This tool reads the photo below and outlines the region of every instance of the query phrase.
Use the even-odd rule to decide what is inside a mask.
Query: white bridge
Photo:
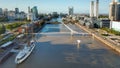
[[[46,33],[42,32],[43,33],[33,33],[31,34],[40,35],[71,35],[71,32],[50,32]],[[73,34],[73,35],[77,35],[84,36],[92,36],[92,34],[86,33],[80,33],[76,32],[74,33]]]
[[[71,35],[72,37],[73,35],[77,35],[77,36],[92,36],[92,34],[89,33],[78,32],[73,30],[74,30],[67,26],[66,24],[62,23],[65,27],[70,30],[70,32],[39,32],[39,33],[31,33],[31,34],[34,34],[34,35],[52,35],[53,36],[55,35],[55,36],[58,36],[58,35]],[[29,33],[30,34],[30,33]]]

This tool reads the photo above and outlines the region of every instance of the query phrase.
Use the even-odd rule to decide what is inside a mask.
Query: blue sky
[[[68,12],[68,8],[69,6],[73,6],[74,8],[74,12],[77,13],[89,13],[90,1],[92,0],[0,0],[0,8],[8,8],[8,10],[15,10],[13,9],[17,7],[22,11],[28,12],[27,11],[27,7],[30,6],[30,7],[37,6],[40,13],[45,13],[54,12],[54,11],[66,13]],[[99,3],[100,9],[99,7],[100,13],[108,13],[109,7],[109,2],[110,4],[111,0],[100,0],[100,5]]]

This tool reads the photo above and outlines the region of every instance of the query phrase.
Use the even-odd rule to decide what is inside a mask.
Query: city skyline
[[[4,0],[0,0],[0,4],[1,2],[0,7],[1,8],[5,9],[3,8],[8,8],[8,10],[14,10],[14,8],[19,8],[20,11],[24,11],[27,12],[27,10],[28,6],[33,7],[33,6],[37,6],[38,8],[39,13],[50,13],[55,11],[61,13],[59,12],[68,13],[68,8],[69,6],[73,6],[74,8],[74,12],[77,13],[89,13],[90,7],[90,1],[96,1],[94,0],[83,0],[85,1],[77,0],[59,0],[61,1],[55,0],[51,0],[53,1],[47,0],[39,0],[33,1],[35,0],[28,0],[30,1],[26,0],[22,1],[24,0],[19,0],[15,1],[17,0],[12,0],[5,2]],[[100,0],[100,2],[99,7],[100,5],[99,10],[99,12],[102,13],[107,13],[108,15],[109,7],[109,2],[110,4],[111,0],[102,0],[102,1]]]

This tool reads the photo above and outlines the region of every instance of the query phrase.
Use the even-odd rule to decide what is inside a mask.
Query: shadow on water
[[[79,67],[86,68],[119,68],[119,63],[116,62],[118,62],[120,59],[120,58],[114,55],[115,58],[111,58],[110,55],[111,55],[109,51],[105,49],[91,49],[87,46],[89,45],[83,44],[85,43],[80,44],[80,48],[78,50],[77,45],[69,44],[54,44],[50,41],[45,41],[47,42],[40,42],[36,43],[38,44],[34,52],[36,52],[29,57],[24,63],[17,66],[17,68],[35,68],[33,67],[37,68],[41,67],[42,68],[81,68]],[[116,65],[113,63],[117,63]],[[117,60],[118,58],[119,60]],[[33,59],[35,60],[32,60]],[[30,63],[31,62],[33,63]]]
[[[95,49],[88,47],[92,45],[92,43],[88,42],[87,43],[83,41],[79,46],[76,44],[72,44],[76,42],[76,39],[81,38],[77,37],[69,37],[65,36],[55,37],[47,37],[47,35],[39,35],[38,33],[37,38],[38,38],[37,41],[36,46],[34,50],[30,56],[22,63],[18,65],[16,65],[14,61],[15,59],[15,55],[11,57],[8,61],[1,65],[0,64],[0,68],[119,68],[120,66],[120,62],[119,64],[120,58],[120,56],[117,55],[110,51],[105,48],[99,48]],[[60,26],[58,25],[48,25],[42,29],[43,31],[41,32],[60,32]],[[96,43],[99,45],[102,45],[98,43]],[[85,40],[88,40],[86,37]]]

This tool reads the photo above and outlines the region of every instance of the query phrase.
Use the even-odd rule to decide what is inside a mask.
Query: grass
[[[0,46],[8,42],[9,41],[11,41],[15,39],[17,37],[14,35],[10,37],[1,41],[0,44]]]
[[[120,36],[120,32],[113,29],[105,28],[100,28],[103,30],[107,31],[109,33],[114,34],[118,36]]]

